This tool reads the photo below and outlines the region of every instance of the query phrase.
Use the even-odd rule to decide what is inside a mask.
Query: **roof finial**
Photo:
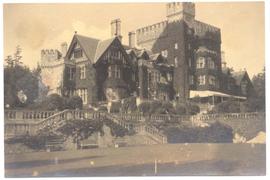
[[[77,34],[77,31],[73,32],[76,34]]]

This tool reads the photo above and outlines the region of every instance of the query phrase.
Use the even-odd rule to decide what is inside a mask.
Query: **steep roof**
[[[105,40],[101,40],[85,36],[77,34],[75,34],[73,38],[67,54],[70,53],[72,47],[75,42],[76,42],[75,39],[77,39],[77,41],[80,45],[88,59],[93,63],[96,63],[98,60],[102,55],[108,48],[116,38],[116,37]]]
[[[241,85],[240,84],[242,80],[246,74],[246,71],[239,71],[237,72],[233,72],[232,75],[233,79],[234,78],[237,85]]]
[[[98,60],[107,49],[115,39],[116,38],[110,38],[112,39],[108,39],[103,41],[99,41],[95,54],[95,56],[94,63],[98,61]]]
[[[78,41],[85,53],[88,58],[93,62],[95,62],[95,56],[97,47],[100,40],[89,37],[84,36],[76,34],[75,33],[74,37],[77,38]]]

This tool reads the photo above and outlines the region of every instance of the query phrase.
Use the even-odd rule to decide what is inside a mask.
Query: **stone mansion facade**
[[[171,100],[185,100],[196,96],[207,97],[233,97],[241,99],[245,99],[252,91],[253,87],[246,71],[236,72],[230,71],[222,57],[221,46],[221,33],[219,28],[196,20],[195,17],[195,3],[166,3],[167,16],[167,20],[145,27],[136,30],[129,33],[129,45],[122,44],[121,27],[121,22],[119,18],[111,22],[111,38],[106,40],[101,40],[81,35],[75,33],[69,46],[65,42],[61,46],[61,52],[57,50],[41,50],[41,74],[43,83],[47,85],[49,89],[49,93],[57,93],[63,96],[68,96],[79,95],[82,99],[85,106],[99,102],[117,101],[130,96],[134,96],[141,100],[149,100],[157,99],[166,101]]]

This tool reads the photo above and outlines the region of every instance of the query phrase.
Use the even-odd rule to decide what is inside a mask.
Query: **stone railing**
[[[152,126],[147,126],[149,125],[145,126],[145,132],[149,135],[154,139],[161,143],[162,144],[168,143],[167,142],[167,136],[160,132],[159,131],[158,129]]]
[[[251,119],[263,117],[265,117],[265,113],[263,112],[254,112],[250,113],[230,113],[218,114],[214,114],[196,115],[191,117],[191,120],[196,120],[205,122],[221,120],[225,121],[228,120],[233,120],[231,119],[238,121],[236,120],[243,119],[247,119],[245,120]]]
[[[16,110],[5,110],[5,120],[36,120],[45,119],[57,113],[56,111],[34,111]]]
[[[8,111],[4,113],[7,114],[9,118],[5,118],[5,138],[13,136],[26,135],[26,134],[33,135],[37,133],[38,131],[43,129],[49,126],[53,128],[53,129],[58,128],[63,125],[66,121],[70,120],[91,119],[101,119],[106,116],[105,115],[104,113],[98,112],[92,112],[84,110],[65,110],[63,111],[50,113],[52,112],[34,112],[36,113],[30,112],[34,116],[29,116],[29,118],[25,118],[28,116],[17,116],[18,112],[14,111]],[[21,114],[30,114],[27,110],[26,112]],[[41,118],[43,117],[48,117],[46,118]],[[51,116],[48,115],[51,114]]]

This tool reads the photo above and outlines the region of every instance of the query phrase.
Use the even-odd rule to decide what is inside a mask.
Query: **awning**
[[[231,95],[215,91],[208,91],[210,90],[202,91],[198,91],[190,90],[190,98],[199,97],[210,97],[214,96],[219,97],[225,97],[239,99],[244,99],[245,101],[246,97],[238,96]]]

